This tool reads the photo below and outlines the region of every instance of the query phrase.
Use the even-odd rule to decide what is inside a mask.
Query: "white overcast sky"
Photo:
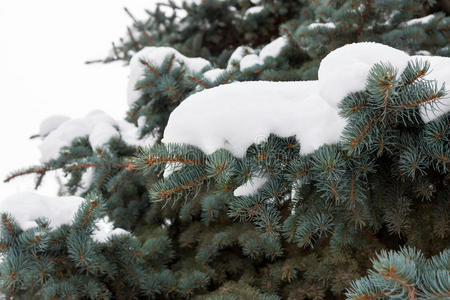
[[[85,65],[85,60],[103,58],[109,53],[111,42],[124,35],[127,26],[132,22],[122,9],[125,5],[137,16],[145,16],[144,8],[152,8],[157,0],[10,0],[0,0],[0,178],[0,198],[4,198],[16,192],[33,190],[34,176],[30,175],[4,185],[3,180],[10,171],[39,163],[38,142],[27,138],[37,132],[41,121],[50,115],[61,114],[73,117],[80,117],[95,109],[103,110],[115,118],[123,118],[127,109],[125,95],[128,71],[121,63]],[[40,192],[49,195],[56,194],[51,173]]]

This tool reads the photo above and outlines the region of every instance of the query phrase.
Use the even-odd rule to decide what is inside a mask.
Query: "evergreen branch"
[[[413,101],[413,102],[406,103],[400,106],[395,107],[389,106],[386,107],[391,110],[395,110],[409,108],[414,107],[425,104],[429,102],[434,101],[444,96],[445,96],[445,92],[442,90],[437,93],[435,93],[423,99]]]
[[[362,127],[355,136],[350,142],[349,145],[352,150],[354,150],[358,145],[362,143],[362,141],[366,138],[370,131],[373,125],[380,116],[380,114],[376,114],[370,118]]]
[[[154,46],[157,44],[154,41],[146,31],[144,27],[141,27],[141,31],[144,37],[150,44],[150,45]]]
[[[167,68],[167,73],[170,73],[171,69],[173,65],[173,63],[175,59],[175,55],[172,55],[169,60]]]
[[[114,169],[124,169],[133,170],[134,166],[133,162],[128,162],[108,165],[96,163],[76,164],[71,163],[63,164],[59,167],[47,166],[37,166],[31,167],[27,169],[14,172],[10,175],[5,178],[4,181],[6,183],[18,177],[25,175],[34,174],[38,174],[39,178],[34,188],[38,188],[43,177],[48,171],[52,171],[60,169],[73,170],[80,169],[95,168],[110,167]]]
[[[201,150],[196,147],[188,145],[170,144],[167,145],[163,144],[156,144],[151,148],[141,148],[134,160],[137,168],[145,171],[165,163],[189,165],[206,165],[206,156]]]
[[[137,26],[139,23],[132,13],[131,13],[127,7],[125,7],[123,8],[127,15],[132,19],[135,26]]]
[[[203,176],[195,179],[180,186],[176,187],[166,190],[162,190],[158,192],[158,198],[162,199],[163,200],[167,198],[173,194],[178,193],[184,190],[192,188],[192,187],[201,183],[207,179],[209,177],[206,175]]]
[[[208,89],[212,87],[210,86],[206,83],[200,79],[196,78],[196,77],[191,75],[187,78],[192,81],[206,89]]]
[[[134,36],[130,28],[131,27],[127,27],[127,31],[130,38],[133,43],[135,50],[138,51],[140,50],[140,48],[138,43],[134,37]]]
[[[140,90],[146,88],[150,88],[156,85],[158,83],[156,82],[150,82],[148,83],[147,83],[139,85],[136,86],[136,90]]]
[[[36,167],[31,167],[27,169],[15,171],[10,175],[5,178],[4,181],[6,183],[12,180],[17,177],[30,174],[45,174],[47,171],[52,170],[54,170],[43,166],[34,166]]]
[[[161,76],[161,74],[149,63],[145,60],[144,59],[140,59],[140,62],[149,70],[153,73],[155,77],[160,78]]]
[[[425,60],[426,61],[415,59],[417,60],[412,61],[408,61],[408,63],[405,69],[401,75],[401,79],[403,83],[403,86],[406,86],[411,85],[418,81],[422,79],[427,75],[430,68],[430,64],[429,61]]]
[[[229,72],[225,78],[220,82],[220,85],[228,83],[231,78],[232,78],[235,73],[236,72],[233,71]]]

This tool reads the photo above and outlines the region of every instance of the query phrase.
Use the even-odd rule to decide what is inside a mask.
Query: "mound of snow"
[[[274,40],[261,49],[259,56],[262,60],[264,60],[269,57],[276,57],[280,55],[284,47],[288,45],[288,41],[287,37],[283,36],[280,37]]]
[[[332,107],[337,107],[339,103],[347,94],[365,89],[366,83],[366,79],[370,70],[375,63],[384,62],[389,62],[399,69],[399,73],[404,70],[410,57],[407,53],[397,49],[377,43],[368,42],[366,43],[359,43],[349,44],[339,48],[331,52],[321,61],[318,74],[320,94]]]
[[[40,125],[38,135],[42,137],[46,136],[64,122],[70,119],[69,117],[62,115],[53,115],[43,120]]]
[[[37,226],[35,220],[38,218],[45,218],[50,221],[50,225],[54,228],[58,227],[64,224],[70,225],[80,205],[85,199],[75,196],[54,197],[41,195],[33,192],[25,192],[13,195],[0,201],[0,212],[6,212],[12,215],[18,223],[19,226],[24,230]],[[97,221],[95,225],[96,227],[92,235],[93,239],[100,242],[106,241],[111,235],[129,233],[125,230],[120,228],[114,228],[112,222],[106,217]]]
[[[226,70],[218,68],[207,71],[203,75],[204,77],[210,81],[213,82],[219,77],[223,75],[226,71]]]
[[[430,72],[426,79],[436,79],[439,85],[441,85],[447,82],[446,87],[450,82],[450,58],[431,56],[410,56],[406,53],[397,49],[382,44],[370,42],[363,42],[346,45],[331,52],[321,61],[318,73],[320,94],[324,100],[328,102],[332,107],[337,107],[339,103],[347,94],[365,89],[366,84],[366,80],[370,70],[375,63],[388,62],[396,68],[398,72],[398,76],[402,73],[409,61],[415,59],[428,60],[431,65]],[[449,99],[447,97],[438,105],[436,110],[426,106],[422,107],[421,112],[421,116],[424,121],[428,122],[449,111],[450,107]]]
[[[432,80],[436,80],[439,88],[444,84],[447,90],[450,86],[450,57],[430,56],[412,56],[411,59],[417,59],[426,60],[430,62],[430,71],[426,78]],[[422,120],[427,123],[449,112],[450,110],[450,98],[447,96],[446,98],[441,100],[441,102],[433,107],[427,106],[422,106],[420,110]]]
[[[266,139],[271,133],[284,137],[296,135],[301,144],[302,153],[311,153],[325,143],[336,143],[345,124],[344,120],[339,117],[337,111],[327,104],[318,94],[318,81],[290,82],[273,82],[257,81],[255,82],[237,82],[208,89],[190,96],[175,109],[170,116],[164,135],[163,143],[185,143],[195,145],[209,154],[221,148],[227,149],[239,157],[243,157],[250,145]]]
[[[6,212],[11,214],[16,220],[21,228],[25,230],[37,225],[35,221],[38,218],[46,218],[50,220],[51,226],[55,227],[71,223],[75,214],[83,200],[83,198],[75,196],[57,197],[44,196],[33,192],[26,192],[15,194],[0,201],[0,212]]]
[[[337,143],[346,122],[338,116],[338,104],[347,94],[365,89],[368,73],[375,63],[388,62],[397,68],[399,76],[409,60],[417,58],[428,60],[431,64],[431,71],[427,79],[437,79],[439,84],[450,83],[450,58],[440,57],[412,57],[402,51],[378,43],[358,43],[344,46],[332,52],[323,59],[319,67],[318,81],[291,82],[237,82],[208,89],[190,96],[175,109],[170,116],[164,135],[163,143],[185,143],[197,146],[208,154],[222,148],[229,150],[237,157],[243,157],[250,145],[266,139],[271,133],[283,137],[296,135],[301,144],[301,152],[305,154],[313,152],[322,145]],[[438,106],[438,111],[432,111],[424,106],[421,111],[422,119],[427,122],[450,110],[449,99],[445,98]],[[281,50],[284,43],[281,39],[267,49],[267,53],[275,54]],[[260,55],[252,54],[243,57],[240,68],[246,57],[250,57],[255,61],[265,55],[262,50]]]
[[[264,64],[264,60],[259,57],[261,56],[254,54],[250,54],[243,57],[240,62],[240,70],[241,72],[245,72],[247,70],[256,66],[260,66]]]
[[[240,72],[244,72],[250,68],[260,65],[263,65],[266,58],[279,56],[284,47],[288,44],[288,40],[285,36],[281,36],[270,43],[263,47],[258,55],[252,52],[242,57],[240,61]],[[239,56],[236,55],[235,59]]]
[[[141,92],[135,88],[137,82],[141,80],[146,67],[140,61],[144,60],[156,68],[162,67],[161,66],[167,56],[175,55],[175,63],[179,64],[182,63],[186,68],[188,73],[198,73],[210,66],[210,62],[202,58],[190,58],[183,55],[176,50],[170,47],[146,47],[134,54],[130,62],[130,72],[127,90],[127,95],[128,105],[130,106],[141,97]]]
[[[268,44],[262,48],[258,55],[255,50],[249,47],[243,46],[238,47],[232,54],[228,61],[227,70],[233,69],[235,63],[239,64],[240,71],[244,72],[248,69],[259,65],[263,65],[266,58],[271,57],[276,57],[280,55],[282,50],[288,43],[287,37],[281,36]]]
[[[41,162],[44,163],[54,159],[58,158],[59,154],[60,148],[64,146],[69,146],[76,137],[88,136],[90,145],[93,149],[97,149],[107,142],[113,137],[121,137],[127,143],[131,145],[144,145],[153,144],[153,138],[149,137],[138,141],[138,128],[128,122],[115,120],[102,111],[96,110],[91,112],[83,118],[71,119],[67,119],[59,123],[47,136],[43,138],[42,142],[39,146],[41,154]],[[56,123],[51,124],[55,125]]]
[[[257,52],[255,50],[250,47],[244,46],[239,46],[232,54],[229,59],[227,65],[227,70],[233,69],[234,65],[232,64],[236,63],[239,64],[243,57],[249,55],[254,54]]]

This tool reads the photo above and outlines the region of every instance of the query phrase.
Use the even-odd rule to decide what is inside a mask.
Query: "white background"
[[[39,164],[38,141],[27,139],[38,131],[40,122],[50,115],[61,114],[73,117],[81,117],[94,109],[101,109],[115,118],[123,118],[127,109],[125,95],[128,70],[122,63],[85,65],[86,60],[104,58],[109,53],[111,42],[125,35],[126,29],[132,22],[123,10],[126,5],[137,18],[145,16],[144,8],[152,8],[157,1],[153,0],[17,0],[1,0],[0,5],[0,182],[0,200],[18,191],[29,191],[33,189],[34,175],[28,175],[4,185],[3,180],[10,171],[29,166]],[[53,174],[49,174],[39,192],[48,195],[56,195],[56,187]]]

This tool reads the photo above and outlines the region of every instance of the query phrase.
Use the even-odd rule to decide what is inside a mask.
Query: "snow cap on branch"
[[[52,227],[55,228],[65,224],[70,225],[74,219],[75,215],[84,199],[77,196],[68,196],[60,197],[46,196],[31,192],[24,192],[15,194],[0,201],[0,212],[5,212],[11,214],[18,223],[20,227],[24,230],[37,226],[35,220],[39,218],[45,218],[49,220]],[[122,234],[129,233],[125,230],[120,228],[114,228],[112,223],[106,216],[95,223],[96,228],[92,234],[93,239],[100,242],[105,242],[112,234]]]
[[[318,96],[318,81],[290,82],[272,82],[259,81],[255,82],[237,82],[208,89],[190,96],[177,107],[172,113],[164,133],[163,143],[185,143],[195,145],[209,155],[218,149],[223,148],[228,150],[238,157],[243,157],[251,144],[264,141],[271,133],[284,137],[296,135],[302,146],[301,153],[311,153],[325,143],[336,143],[346,122],[338,116],[337,110],[331,107]]]
[[[375,63],[389,63],[396,68],[398,77],[402,73],[406,66],[408,61],[416,59],[421,60],[428,60],[431,66],[430,71],[425,79],[432,80],[437,80],[438,86],[447,83],[446,86],[450,85],[450,58],[434,56],[410,56],[406,53],[402,51],[382,44],[371,42],[358,43],[348,44],[333,51],[329,54],[321,61],[318,73],[319,82],[320,96],[331,106],[336,107],[344,97],[350,93],[364,90],[366,86],[366,80],[370,70]],[[450,104],[447,97],[433,110],[426,106],[421,107],[421,116],[424,122],[428,122],[433,120],[450,110]]]
[[[12,195],[0,201],[0,211],[10,213],[17,221],[20,227],[25,230],[37,225],[35,219],[44,217],[50,220],[50,226],[57,227],[66,224],[70,224],[78,208],[84,199],[76,196],[56,197],[46,196],[31,192],[25,192]]]
[[[373,65],[380,62],[390,63],[397,69],[399,77],[410,59],[415,59],[404,52],[378,43],[355,43],[338,48],[325,57],[320,64],[318,81],[288,82],[237,82],[208,89],[190,96],[173,111],[164,132],[163,143],[185,143],[197,146],[209,155],[221,147],[242,158],[251,144],[264,141],[271,133],[282,137],[295,136],[301,142],[301,152],[307,155],[325,144],[333,144],[338,142],[346,123],[338,114],[338,104],[349,93],[365,90],[367,77]],[[426,79],[437,79],[439,85],[450,81],[450,58],[438,57],[418,57],[429,60],[432,70]],[[426,107],[422,107],[421,116],[426,123],[449,110],[448,99],[438,105],[439,111],[427,111]],[[283,43],[274,41],[275,45]],[[255,53],[249,55],[255,57]],[[245,57],[241,61],[241,67]]]
[[[131,145],[144,145],[153,143],[153,138],[149,137],[138,141],[138,128],[128,122],[115,120],[101,110],[96,110],[91,112],[82,118],[72,119],[67,118],[63,120],[60,118],[55,118],[55,122],[51,124],[54,127],[47,136],[44,137],[42,142],[39,146],[41,153],[41,162],[45,163],[58,157],[61,147],[69,146],[76,137],[88,136],[90,145],[94,150],[106,143],[113,137],[120,137],[126,142]],[[54,120],[51,117],[43,121],[49,123],[47,120]],[[46,127],[45,123],[41,126]],[[56,123],[57,120],[61,122]]]
[[[142,59],[151,65],[158,69],[167,57],[173,55],[175,56],[175,63],[184,65],[188,73],[197,73],[202,71],[206,68],[210,67],[210,62],[200,57],[190,58],[185,56],[173,48],[169,47],[146,47],[134,54],[130,62],[130,72],[127,90],[127,95],[128,105],[130,106],[141,97],[141,93],[136,87],[137,82],[141,80],[146,67],[142,63]]]

